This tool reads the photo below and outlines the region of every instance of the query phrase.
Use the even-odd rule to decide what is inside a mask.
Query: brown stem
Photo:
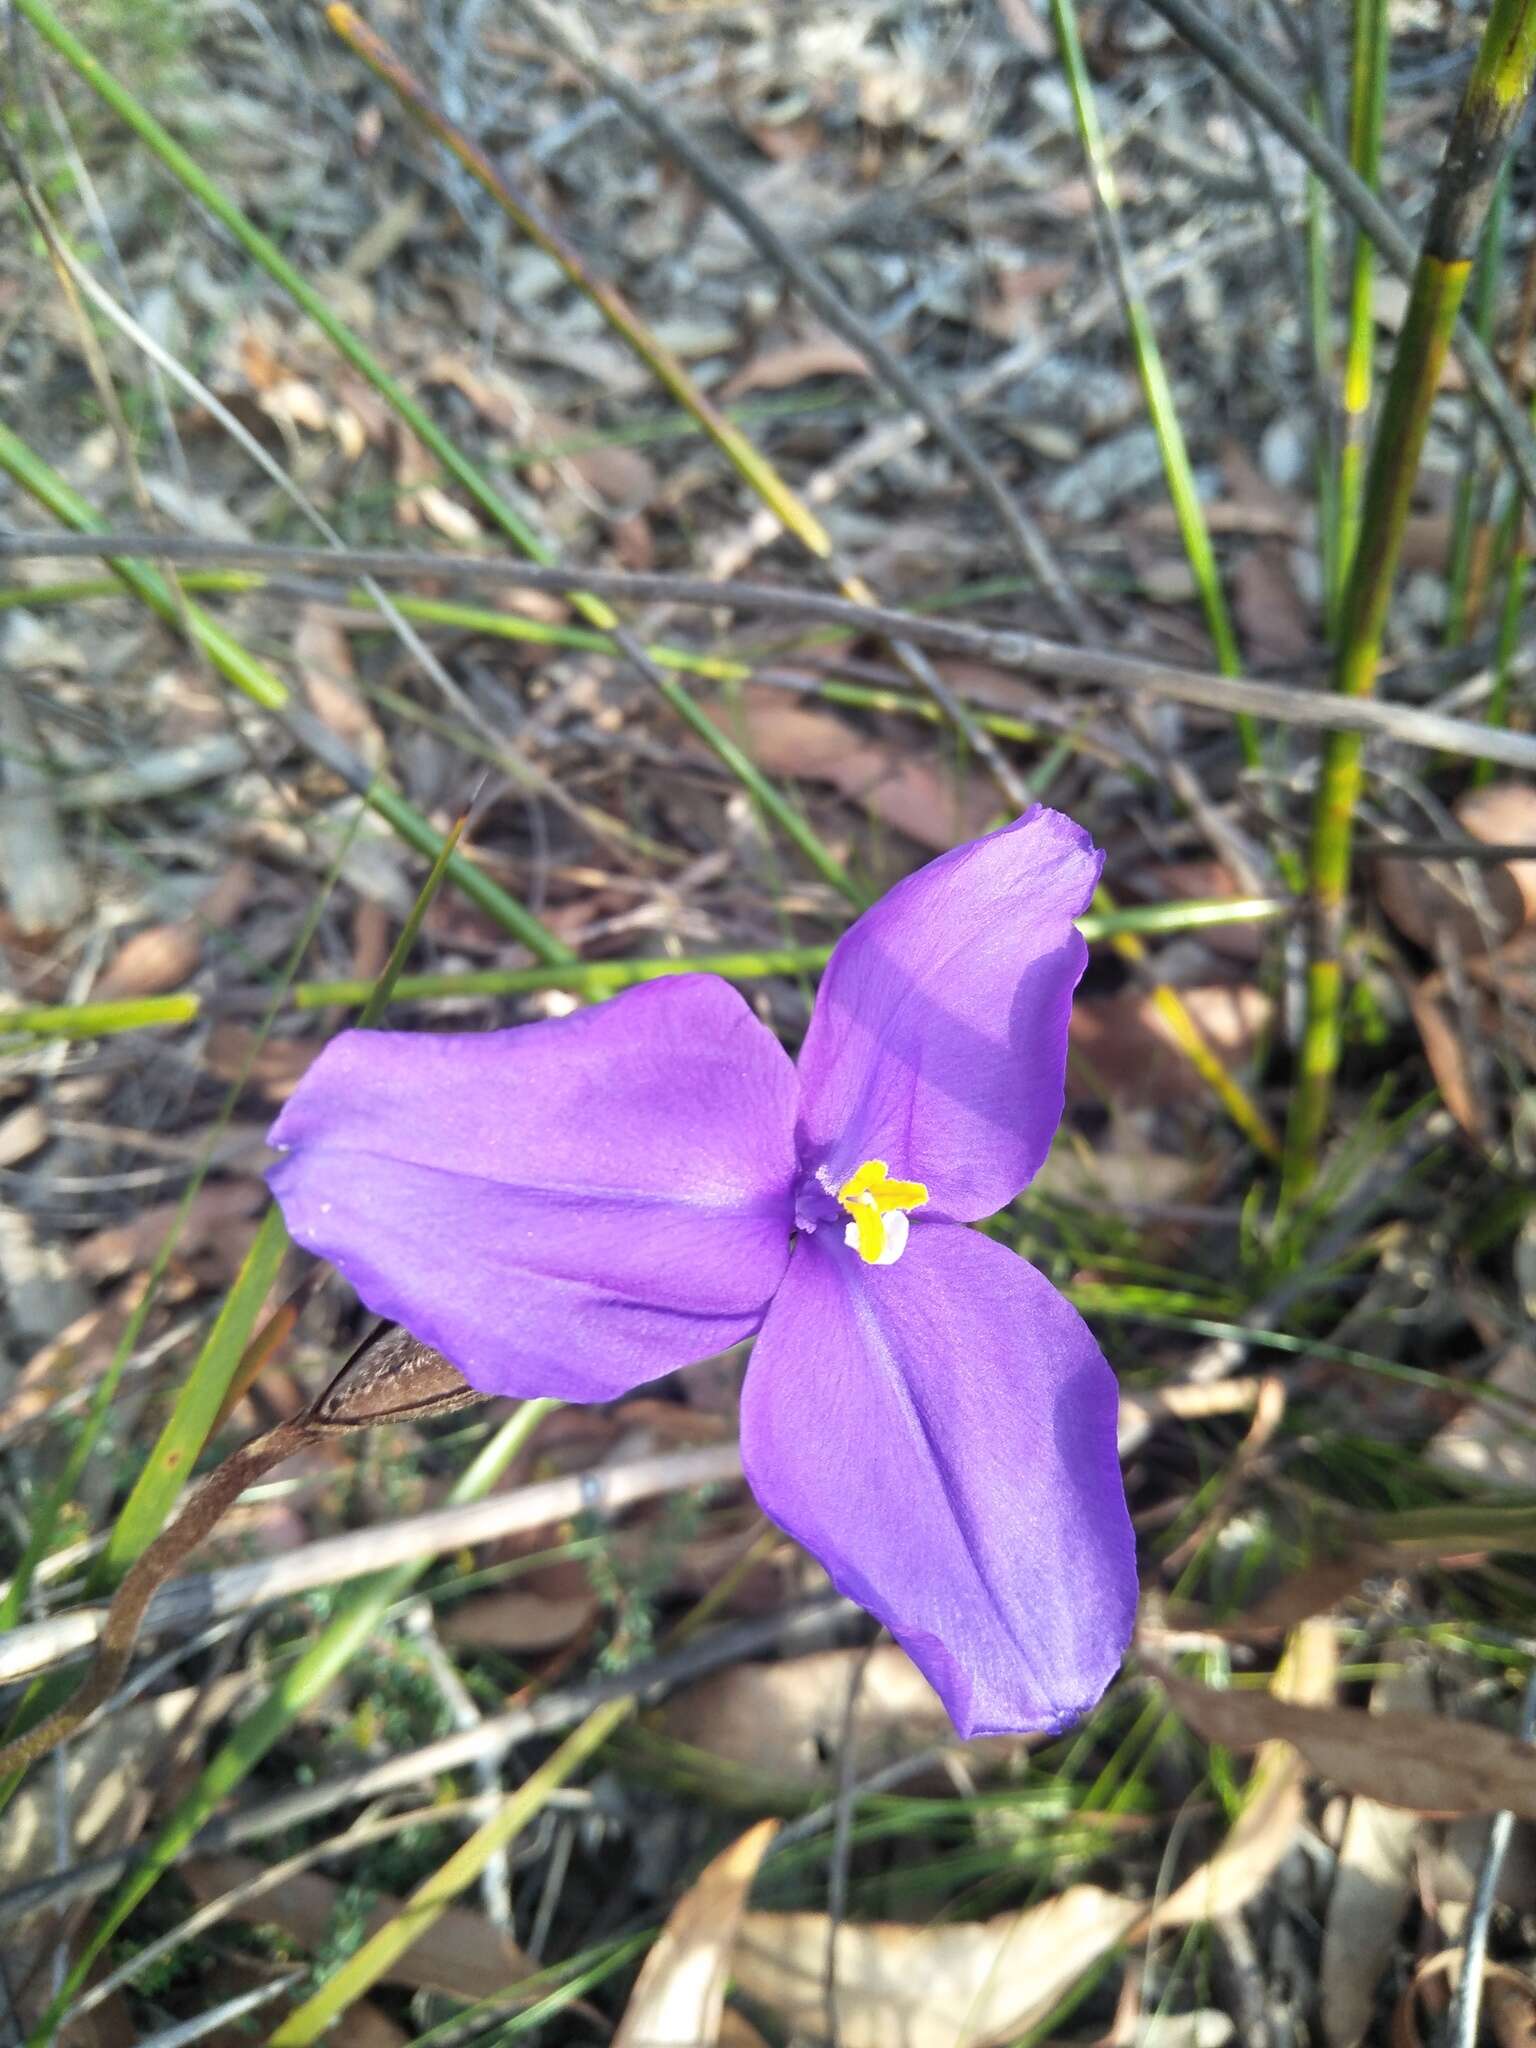
[[[401,1329],[392,1325],[367,1337],[314,1402],[297,1416],[279,1423],[235,1451],[201,1481],[174,1520],[129,1568],[110,1604],[92,1664],[79,1688],[63,1706],[0,1748],[0,1782],[55,1749],[114,1693],[128,1667],[144,1615],[155,1589],[178,1570],[249,1486],[277,1465],[314,1442],[357,1432],[384,1421],[414,1420],[464,1407],[485,1398],[465,1383],[455,1366]]]

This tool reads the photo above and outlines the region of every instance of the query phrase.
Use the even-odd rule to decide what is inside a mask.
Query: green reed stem
[[[1375,246],[1357,226],[1353,236],[1342,413],[1339,483],[1339,606],[1341,611],[1361,527],[1368,420],[1373,383]],[[1381,136],[1389,53],[1388,0],[1354,0],[1348,143],[1351,167],[1374,192],[1379,180]]]
[[[401,975],[393,990],[396,1001],[513,996],[558,988],[598,1000],[641,983],[692,973],[712,973],[735,983],[820,972],[833,949],[825,944],[668,958],[580,962],[524,969],[493,969]],[[166,995],[102,1002],[0,1010],[0,1043],[9,1035],[38,1038],[90,1039],[146,1028],[176,1028],[220,1007],[219,1002],[184,990]],[[1295,906],[1289,898],[1199,899],[1085,914],[1076,922],[1091,944],[1127,935],[1168,936],[1237,923],[1272,922],[1288,916]],[[373,985],[363,980],[339,979],[296,983],[283,1007],[299,1011],[354,1007],[365,1002]]]
[[[1349,570],[1342,610],[1337,688],[1348,696],[1374,691],[1385,624],[1417,469],[1437,387],[1493,184],[1530,88],[1536,57],[1536,0],[1494,0],[1475,64],[1452,128],[1373,444],[1365,482],[1359,538]],[[1309,852],[1311,943],[1306,989],[1306,1015],[1287,1139],[1283,1192],[1293,1202],[1315,1176],[1342,1045],[1342,935],[1351,868],[1353,822],[1362,776],[1362,744],[1359,735],[1334,733],[1325,742]]]
[[[1176,404],[1158,344],[1150,310],[1121,228],[1118,190],[1099,120],[1091,81],[1082,48],[1074,0],[1051,0],[1053,21],[1074,106],[1081,143],[1095,194],[1104,248],[1119,295],[1180,536],[1198,589],[1218,668],[1225,677],[1241,676],[1242,660]],[[1254,768],[1262,761],[1257,726],[1251,714],[1240,713],[1235,720],[1245,761]]]

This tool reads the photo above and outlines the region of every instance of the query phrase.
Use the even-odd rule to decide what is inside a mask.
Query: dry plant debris
[[[219,544],[229,559],[166,564],[158,614],[97,562],[0,558],[0,1674],[6,1727],[61,1690],[99,1628],[100,1604],[204,1447],[208,1461],[302,1409],[367,1327],[354,1297],[272,1238],[261,1176],[276,1110],[357,1008],[413,914],[436,845],[462,816],[459,863],[433,895],[388,1021],[417,1030],[526,1022],[709,960],[793,1050],[815,977],[858,902],[1016,810],[1022,793],[1080,818],[1109,854],[1091,961],[1074,1016],[1066,1120],[1045,1173],[992,1228],[1061,1286],[1121,1374],[1121,1456],[1141,1546],[1139,1646],[1079,1729],[959,1744],[935,1695],[735,1480],[742,1356],[730,1353],[607,1408],[555,1410],[513,1445],[501,1410],[387,1423],[282,1465],[244,1499],[146,1637],[125,1690],[0,1809],[0,2043],[314,2039],[321,2001],[409,1901],[615,1697],[638,1706],[480,1863],[419,1939],[327,2018],[345,2043],[1529,2042],[1536,2027],[1535,1756],[1518,1697],[1536,1663],[1536,798],[1526,569],[1508,415],[1529,405],[1535,272],[1528,142],[1518,144],[1468,320],[1482,338],[1445,365],[1407,512],[1377,697],[1364,730],[1335,1105],[1319,1178],[1287,1208],[1254,1128],[1283,1130],[1298,1078],[1316,720],[1334,670],[1344,359],[1362,348],[1382,383],[1412,333],[1393,218],[1375,266],[1356,257],[1373,21],[1385,112],[1376,195],[1415,239],[1488,6],[858,0],[838,9],[375,0],[365,25],[387,39],[467,143],[447,155],[336,32],[323,7],[15,0],[6,24],[0,538],[53,542],[81,507],[107,530]],[[1084,166],[1061,30],[1075,24],[1167,390],[1152,414]],[[1242,676],[1223,682],[1199,563],[1168,492],[1168,418],[1176,418]],[[313,1660],[359,1610],[370,1562],[409,1577],[323,1673]],[[580,262],[590,289],[472,174],[473,150]],[[555,589],[454,573],[448,556],[547,558]],[[709,579],[607,601],[571,587],[577,572]],[[834,589],[893,609],[884,627],[796,611]],[[120,1913],[133,1857],[198,1815]],[[1327,146],[1310,190],[1285,125],[1313,119]],[[409,577],[365,575],[351,550],[409,547]],[[293,1708],[239,1754],[244,1719],[292,1687]],[[238,561],[236,544],[317,546],[304,563]],[[766,583],[783,601],[742,609],[714,586]]]

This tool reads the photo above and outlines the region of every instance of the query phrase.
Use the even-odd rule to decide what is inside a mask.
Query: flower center
[[[871,1265],[892,1265],[905,1249],[909,1232],[908,1211],[928,1203],[929,1191],[921,1182],[890,1179],[887,1162],[873,1158],[863,1163],[838,1191],[837,1200],[851,1219],[845,1227],[845,1243]]]

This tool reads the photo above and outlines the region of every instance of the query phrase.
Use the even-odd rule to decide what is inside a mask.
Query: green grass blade
[[[1104,141],[1079,33],[1075,0],[1051,0],[1053,19],[1085,157],[1096,196],[1105,245],[1120,294],[1129,335],[1183,546],[1197,585],[1218,667],[1223,676],[1238,677],[1242,672],[1241,657],[1183,431],[1145,296],[1141,291],[1120,226],[1118,191]],[[1236,721],[1244,756],[1250,766],[1258,766],[1261,758],[1257,725],[1245,712]]]
[[[709,973],[737,983],[814,973],[825,966],[833,947],[824,944],[659,958],[621,959],[536,968],[471,970],[400,975],[393,993],[401,1001],[515,995],[559,989],[597,1000],[643,983],[688,973]],[[21,1037],[84,1039],[133,1029],[178,1027],[201,1014],[202,999],[189,991],[113,1004],[58,1005],[0,1011],[0,1045],[8,1032]],[[1289,916],[1296,906],[1286,897],[1195,899],[1084,913],[1077,925],[1091,944],[1129,935],[1169,936],[1243,923],[1269,923]],[[296,983],[289,994],[292,1009],[351,1008],[366,1003],[375,985],[363,980],[339,979]]]
[[[373,1987],[397,1959],[427,1931],[461,1892],[481,1874],[491,1857],[507,1847],[537,1816],[549,1798],[584,1764],[635,1709],[631,1697],[599,1705],[502,1803],[500,1807],[403,1904],[400,1911],[361,1946],[271,2034],[267,2048],[311,2048],[349,2006]]]
[[[273,1204],[267,1211],[158,1440],[142,1468],[91,1576],[95,1588],[113,1582],[158,1534],[210,1433],[290,1243],[280,1211]]]

